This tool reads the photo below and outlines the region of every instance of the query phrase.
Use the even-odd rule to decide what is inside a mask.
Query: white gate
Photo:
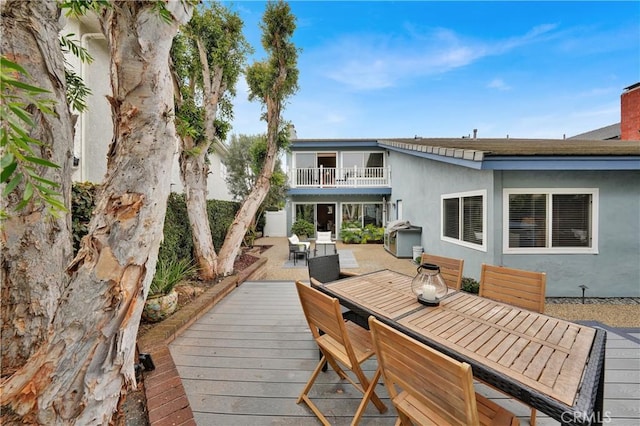
[[[287,237],[287,226],[286,213],[284,209],[279,211],[268,211],[266,212],[264,232],[264,237]]]

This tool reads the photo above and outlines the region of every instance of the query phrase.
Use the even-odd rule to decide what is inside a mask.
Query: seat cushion
[[[292,236],[288,238],[289,242],[294,245],[296,245],[300,243],[298,236],[295,234],[292,235]]]

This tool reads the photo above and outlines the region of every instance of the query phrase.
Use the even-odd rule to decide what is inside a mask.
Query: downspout
[[[80,151],[78,154],[80,161],[80,181],[87,181],[87,163],[86,159],[87,145],[85,117],[86,112],[79,113],[80,143]],[[81,47],[89,52],[88,45],[88,41],[91,39],[106,39],[102,33],[86,33],[81,36]],[[81,61],[80,74],[83,81],[86,85],[86,76],[88,73],[88,63]],[[90,104],[88,103],[86,108],[90,108]]]

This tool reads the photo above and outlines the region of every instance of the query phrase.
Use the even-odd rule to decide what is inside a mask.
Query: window
[[[349,168],[358,167],[356,168],[373,167],[384,167],[384,162],[383,153],[357,152],[344,152],[342,155],[342,167]]]
[[[597,253],[597,221],[598,189],[505,189],[503,207],[505,220],[503,244],[505,252],[520,253]]]
[[[486,250],[485,236],[486,222],[486,191],[477,191],[473,192],[442,195],[442,238],[443,240],[478,249]]]
[[[341,219],[342,223],[342,227],[364,227],[367,225],[371,224],[377,227],[382,227],[382,213],[383,209],[381,203],[342,203],[342,215]]]

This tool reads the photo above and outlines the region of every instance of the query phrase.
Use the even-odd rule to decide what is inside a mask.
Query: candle
[[[431,300],[431,301],[436,299],[436,290],[435,286],[427,284],[425,284],[422,289],[422,297],[427,300]]]

